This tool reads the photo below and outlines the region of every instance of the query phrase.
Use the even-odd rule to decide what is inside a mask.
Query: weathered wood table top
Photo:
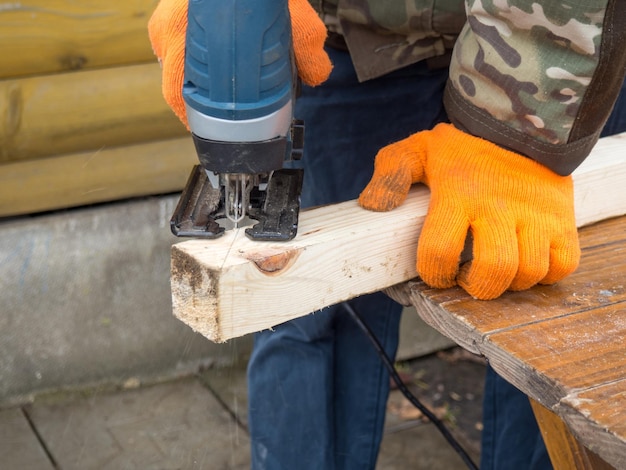
[[[426,322],[468,350],[486,357],[498,373],[537,402],[560,418],[577,441],[617,469],[626,469],[626,217],[621,217],[580,229],[582,257],[579,269],[567,279],[553,286],[539,286],[524,292],[509,292],[497,300],[481,301],[473,299],[460,289],[434,290],[419,282],[412,282],[393,288],[390,296],[411,302]],[[560,468],[610,468],[603,463],[590,462],[585,456],[574,456]],[[553,464],[556,458],[549,442],[550,436],[538,414],[537,403],[533,403]]]

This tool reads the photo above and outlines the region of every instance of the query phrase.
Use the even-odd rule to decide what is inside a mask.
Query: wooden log
[[[197,163],[197,156],[190,137],[176,139],[48,158],[0,165],[0,217],[25,214],[134,197],[179,191],[185,184],[192,166]]]
[[[192,240],[172,246],[171,283],[174,315],[203,335],[216,342],[265,329],[332,304],[392,286],[415,277],[417,239],[428,207],[428,190],[416,184],[404,205],[388,213],[377,213],[363,210],[353,201],[301,212],[298,237],[287,243],[263,243],[249,241],[240,229],[214,241]],[[602,139],[584,164],[577,170],[575,178],[577,218],[580,226],[605,218],[626,213],[626,134]]]
[[[23,0],[18,2],[3,2],[0,7],[0,77],[11,77],[35,74],[52,73],[73,70],[154,61],[154,57],[148,38],[146,24],[158,0],[135,0],[131,2],[122,0]]]
[[[187,131],[170,110],[161,95],[161,72],[157,62],[145,65],[138,65],[20,79],[0,81],[0,162],[13,161],[125,145],[186,135]]]

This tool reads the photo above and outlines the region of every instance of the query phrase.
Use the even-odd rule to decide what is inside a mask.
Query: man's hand
[[[435,288],[447,288],[457,284],[477,299],[494,299],[507,290],[525,290],[538,283],[553,284],[576,270],[580,255],[574,212],[572,177],[559,176],[547,168],[527,158],[482,139],[468,135],[449,124],[440,124],[430,131],[424,131],[381,149],[376,158],[374,176],[360,196],[359,203],[367,209],[381,211],[392,210],[404,201],[412,183],[423,182],[431,189],[430,205],[418,244],[417,270],[423,281]],[[460,257],[468,231],[473,235],[473,260],[459,268]]]
[[[148,23],[148,31],[153,50],[161,63],[163,72],[162,89],[165,100],[182,122],[188,127],[184,102],[182,96],[182,88],[184,76],[185,45],[187,24],[187,0],[161,0]],[[289,7],[292,25],[292,38],[296,65],[301,81],[310,86],[316,86],[324,82],[328,77],[332,68],[330,60],[323,48],[326,37],[326,28],[307,0],[289,0]]]

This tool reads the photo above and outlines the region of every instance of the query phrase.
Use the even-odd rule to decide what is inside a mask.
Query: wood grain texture
[[[158,63],[148,64],[20,79],[0,81],[0,163],[99,149],[169,138],[186,135],[187,131],[170,110],[161,95],[161,72]]]
[[[359,208],[356,201],[305,211],[301,213],[299,235],[290,242],[278,244],[251,242],[237,231],[229,233],[222,239],[210,241],[193,240],[177,244],[172,251],[172,290],[174,314],[194,329],[216,342],[267,328],[329,305],[406,281],[416,276],[415,266],[417,241],[428,205],[428,191],[418,184],[409,198],[402,206],[388,213],[373,213]],[[626,153],[620,150],[626,146],[625,136],[621,135],[608,142],[604,141],[579,170],[576,177],[577,209],[580,224],[586,224],[598,218],[626,214],[626,197],[620,198],[614,194],[623,194],[626,180]],[[591,300],[560,285],[533,289],[538,295],[533,306],[524,306],[526,318],[533,314],[531,321],[558,315],[571,304],[585,305]],[[473,342],[481,339],[476,331],[490,322],[493,329],[508,327],[509,322],[500,314],[479,303],[472,308],[487,310],[476,315],[476,325],[460,322],[454,325],[464,346],[476,352]],[[465,301],[462,292],[455,290],[433,292],[452,304]],[[507,313],[514,316],[525,293],[518,293],[519,297],[505,297]],[[551,302],[551,291],[567,291],[567,304],[560,309]],[[258,261],[278,259],[286,265],[269,273],[261,267]],[[598,210],[595,204],[612,198],[612,205]],[[595,189],[592,195],[586,186],[589,182]]]
[[[580,443],[571,433],[568,428],[558,416],[535,401],[531,399],[531,405],[539,426],[551,460],[552,464],[555,469],[574,470],[613,470],[614,468],[596,454]]]
[[[483,343],[482,352],[499,364],[499,369],[510,376],[514,370],[517,376],[514,381],[518,385],[524,385],[528,393],[548,407],[553,407],[565,396],[575,390],[582,390],[602,384],[608,383],[626,375],[626,303],[621,302],[580,312],[565,313],[563,317],[546,320],[501,332],[490,334]],[[519,364],[512,364],[517,360]]]
[[[540,286],[527,291],[506,293],[499,299],[487,302],[475,300],[458,288],[441,291],[431,289],[419,282],[409,283],[408,294],[423,320],[459,344],[478,354],[484,355],[499,374],[543,406],[558,414],[578,440],[616,468],[626,468],[626,343],[626,217],[620,217],[580,229],[580,236],[583,253],[579,270],[555,286]]]
[[[402,282],[415,276],[415,249],[428,202],[427,189],[423,186],[416,186],[405,204],[393,212],[377,213],[360,209],[354,200],[301,213],[297,238],[287,243],[261,243],[248,240],[241,229],[229,232],[218,240],[192,240],[172,246],[172,273],[171,278],[174,315],[211,340],[218,342],[270,327],[335,303]]]
[[[135,63],[155,60],[147,35],[147,22],[158,0],[79,0],[23,0],[18,2],[1,2],[0,10],[0,77],[11,77]]]
[[[448,336],[458,341],[460,345],[473,352],[480,353],[477,345],[482,343],[485,332],[493,333],[571,314],[601,307],[609,302],[618,303],[626,300],[624,276],[620,266],[626,265],[626,245],[619,240],[624,231],[621,219],[613,219],[602,222],[602,230],[582,228],[579,232],[583,261],[577,271],[561,282],[551,286],[536,286],[531,290],[519,292],[509,292],[497,300],[497,308],[493,308],[493,303],[477,301],[461,289],[432,289],[420,281],[410,282],[410,290],[396,295],[410,296],[410,304],[418,302],[427,321]],[[604,288],[599,288],[591,279],[602,279]],[[442,309],[447,313],[443,318],[439,315]],[[402,291],[402,286],[395,288]]]
[[[613,462],[620,463],[621,467],[616,468],[624,468],[624,451],[614,446],[616,441],[623,445],[626,440],[626,419],[624,415],[626,408],[626,377],[618,381],[586,390],[576,391],[563,398],[556,408],[559,414],[564,417],[570,429],[583,440],[590,449],[600,452]]]
[[[573,174],[575,186],[575,202],[577,226],[581,227],[626,213],[616,209],[623,208],[622,201],[626,200],[626,132],[600,139],[597,143],[589,156]]]
[[[167,193],[182,190],[193,165],[197,164],[197,156],[191,138],[185,137],[129,146],[106,149],[36,160],[0,165],[0,217],[33,213],[133,197]]]

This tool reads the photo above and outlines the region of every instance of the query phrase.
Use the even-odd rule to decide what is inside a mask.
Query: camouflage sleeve
[[[582,162],[598,139],[599,134],[611,111],[624,78],[626,66],[626,2],[622,0],[566,0],[542,2],[523,0],[467,0],[468,19],[455,45],[445,97],[445,105],[451,120],[457,127],[532,158],[562,175],[568,175]]]
[[[335,13],[360,81],[368,80],[421,61],[448,55],[460,30],[465,22],[465,0],[323,0],[325,5],[336,3]]]

